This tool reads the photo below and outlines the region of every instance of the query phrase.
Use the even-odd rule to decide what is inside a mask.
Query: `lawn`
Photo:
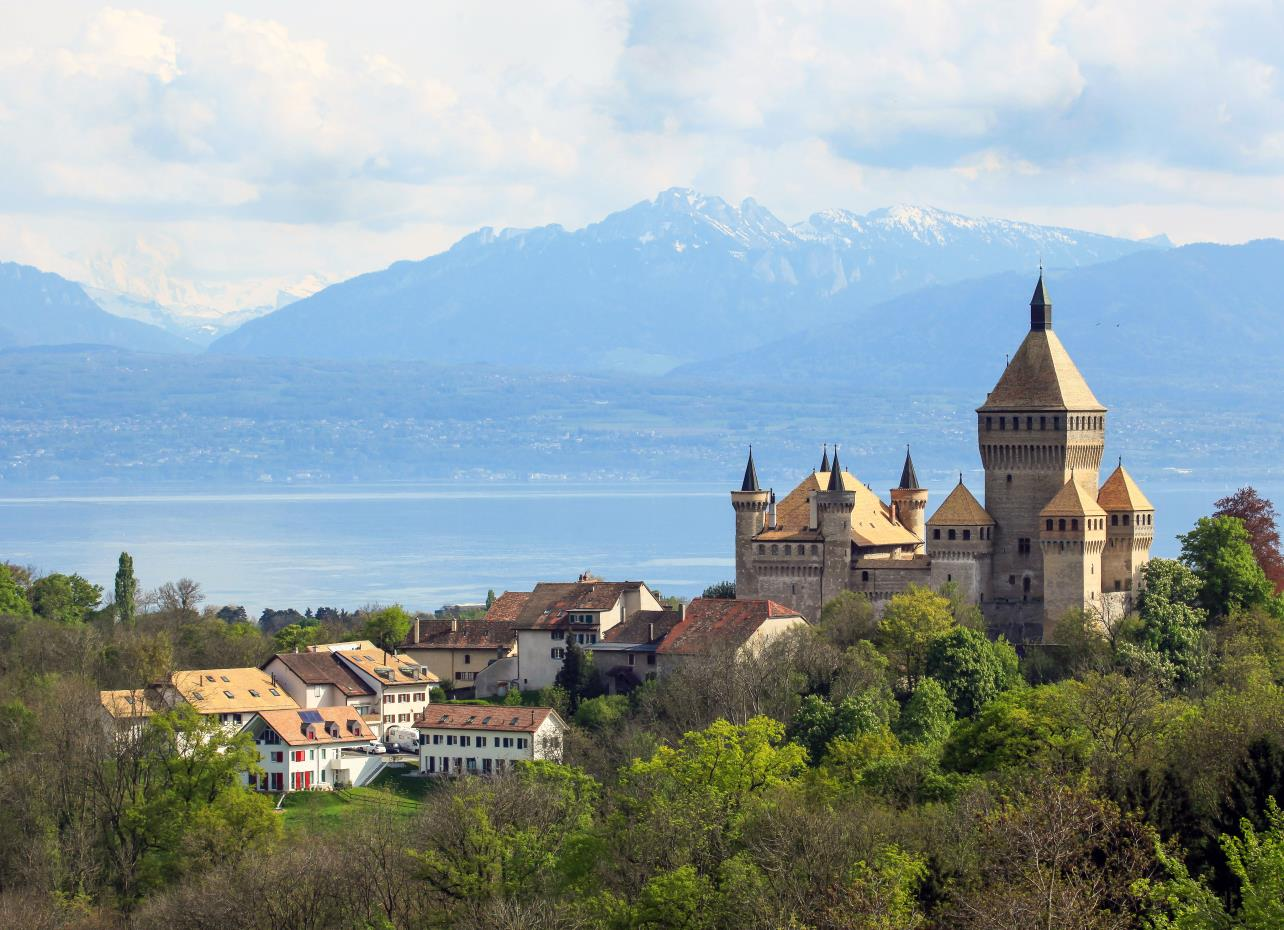
[[[370,786],[327,791],[304,791],[288,793],[281,807],[285,831],[290,834],[333,830],[345,826],[350,822],[368,818],[382,807],[399,816],[410,816],[419,809],[422,799],[434,786],[434,779],[414,777],[412,768],[388,769],[383,771]]]

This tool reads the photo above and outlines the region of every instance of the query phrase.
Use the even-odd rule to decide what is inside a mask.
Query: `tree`
[[[594,696],[597,690],[596,683],[596,675],[591,654],[585,652],[578,644],[570,643],[566,648],[562,666],[555,679],[555,685],[565,690],[570,713],[575,714],[583,700]]]
[[[139,586],[134,574],[132,557],[125,551],[119,555],[118,570],[115,576],[114,601],[117,622],[129,629],[134,628],[136,617],[136,601]]]
[[[497,598],[494,589],[488,589],[485,601],[485,606],[488,611],[494,604]]]
[[[33,613],[31,606],[24,592],[17,584],[8,565],[0,563],[0,617],[19,617],[30,618]]]
[[[879,644],[904,680],[906,689],[911,692],[924,672],[929,646],[933,641],[949,632],[954,625],[950,602],[944,597],[926,588],[911,585],[908,591],[892,597],[884,611],[878,630]]]
[[[736,595],[736,589],[735,582],[730,580],[725,580],[708,586],[703,590],[702,597],[718,599],[735,599]]]
[[[932,641],[928,648],[925,667],[928,675],[940,682],[960,717],[972,717],[987,703],[1003,691],[1015,685],[1019,679],[1018,660],[1013,648],[1003,639],[992,642],[982,633],[966,627],[956,628]]]
[[[195,612],[196,608],[205,598],[199,583],[189,578],[184,577],[175,582],[167,582],[157,589],[156,598],[159,607],[166,612]]]
[[[276,650],[283,653],[299,652],[315,642],[316,628],[306,628],[298,624],[291,624],[280,630],[273,637]]]
[[[866,596],[862,593],[845,590],[822,606],[818,627],[822,634],[838,648],[846,648],[864,640],[873,640],[877,634],[878,622],[875,617],[873,607]]]
[[[77,624],[83,622],[89,612],[97,607],[101,601],[102,588],[92,584],[78,574],[68,575],[56,573],[41,578],[33,583],[31,591],[31,605],[35,613],[47,619],[66,624]]]
[[[394,651],[406,638],[410,631],[414,619],[399,604],[376,611],[368,616],[364,626],[364,632],[367,639],[386,652]]]
[[[1045,763],[1055,766],[1081,765],[1089,747],[1089,737],[1082,725],[1078,708],[1079,683],[1072,681],[1005,692],[982,708],[975,718],[961,721],[953,730],[944,748],[941,765],[957,772],[982,772],[1006,769],[1018,770]]]
[[[248,623],[249,621],[247,612],[244,606],[234,605],[227,605],[220,608],[217,612],[216,616],[225,622],[230,623]]]
[[[901,712],[895,729],[899,737],[907,743],[936,744],[943,742],[950,732],[955,722],[955,708],[949,696],[939,682],[931,677],[924,677]]]
[[[1250,486],[1241,488],[1233,494],[1217,501],[1214,517],[1232,517],[1238,519],[1244,524],[1254,556],[1277,592],[1284,592],[1284,555],[1281,554],[1277,512],[1271,500],[1260,497],[1255,489]]]
[[[1143,567],[1143,583],[1138,600],[1139,627],[1135,631],[1135,644],[1121,644],[1120,655],[1135,671],[1145,670],[1154,678],[1185,688],[1200,680],[1207,671],[1211,641],[1204,626],[1208,615],[1200,603],[1203,597],[1202,581],[1185,565],[1171,560],[1153,559]]]
[[[1253,553],[1248,532],[1243,522],[1233,517],[1223,516],[1211,518],[1200,518],[1192,531],[1179,537],[1181,544],[1181,561],[1195,572],[1200,582],[1200,603],[1211,618],[1222,618],[1237,609],[1260,606],[1273,599],[1274,588]]]

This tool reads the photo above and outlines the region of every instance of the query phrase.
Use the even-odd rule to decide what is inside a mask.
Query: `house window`
[[[653,654],[647,654],[647,665],[656,665],[656,656]]]
[[[225,690],[224,692],[225,696],[229,699],[234,699],[234,695],[231,691]]]
[[[1016,576],[1014,575],[1010,575],[1009,578],[1009,585],[1015,585],[1016,581]]]
[[[446,745],[451,746],[456,745],[456,735],[446,735]]]
[[[487,745],[487,736],[478,736],[476,739],[476,744],[478,748],[485,748]]]
[[[471,737],[468,735],[464,735],[460,737],[460,744],[463,748],[471,745]]]
[[[636,657],[631,651],[628,655],[628,662],[629,666],[634,666]]]
[[[442,734],[432,734],[432,745],[440,745],[442,742]]]
[[[1026,429],[1029,430],[1033,429],[1032,424],[1033,420],[1032,416],[1026,416]]]
[[[550,651],[550,655],[552,659],[565,659],[565,649],[561,648],[552,648]]]
[[[869,582],[869,571],[862,571],[862,582]]]
[[[414,695],[414,701],[418,702],[422,702],[426,700],[426,692],[416,692]]]
[[[395,695],[385,694],[383,697],[383,703],[388,704],[395,703]]]
[[[517,749],[525,749],[528,741],[524,738],[517,738]]]
[[[464,657],[464,664],[466,665],[471,664],[471,655],[465,652]]]
[[[1130,515],[1128,514],[1122,514],[1122,522],[1125,526],[1129,525],[1129,521]]]
[[[565,631],[559,630],[555,630],[551,632],[550,636],[553,641],[559,641],[564,640],[565,636]]]
[[[298,762],[304,762],[304,750],[293,751],[292,755],[293,761]]]
[[[283,752],[277,751],[270,753],[270,758],[271,762],[276,763],[280,763],[284,761],[284,756]]]

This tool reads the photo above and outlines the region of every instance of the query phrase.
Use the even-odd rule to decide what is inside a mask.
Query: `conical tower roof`
[[[830,471],[830,464],[828,454],[827,444],[823,446],[823,453],[821,465],[819,471],[823,473],[826,473]]]
[[[916,474],[910,453],[909,447],[907,446],[906,456],[898,488],[917,490],[921,489]]]
[[[1041,517],[1079,516],[1105,516],[1105,511],[1081,486],[1072,476],[1062,488],[1043,509],[1040,514]]]
[[[757,474],[752,452],[752,447],[750,446],[748,459],[742,483],[741,492],[756,492],[760,491]]]
[[[845,490],[842,478],[842,469],[839,461],[838,450],[836,445],[831,469],[829,475],[829,482],[826,490],[833,491],[840,491]]]
[[[1031,301],[1031,328],[980,410],[1028,409],[1105,410],[1089,387],[1052,328],[1050,308],[1041,274]]]
[[[1097,497],[1097,502],[1105,511],[1147,511],[1155,509],[1120,462],[1102,486]]]
[[[995,522],[961,480],[928,521],[928,525],[971,526],[992,526]]]

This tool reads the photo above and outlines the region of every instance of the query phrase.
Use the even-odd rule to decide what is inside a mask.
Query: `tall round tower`
[[[736,583],[738,592],[752,592],[757,590],[757,579],[753,576],[752,539],[763,530],[770,501],[770,493],[760,489],[751,447],[740,491],[731,492],[732,503],[735,514],[735,539]]]
[[[1052,309],[1041,273],[1030,304],[1030,330],[977,414],[979,447],[985,471],[985,510],[995,519],[992,594],[996,602],[1037,604],[1045,599],[1045,572],[1039,544],[1042,530],[1040,512],[1073,477],[1094,506],[1104,441],[1106,408],[1097,400],[1052,328]],[[1031,615],[1054,609],[1046,604],[1042,612],[1030,607]]]
[[[928,490],[920,488],[908,446],[900,481],[897,487],[890,490],[890,496],[895,508],[896,517],[903,526],[921,541],[916,551],[923,552],[925,537],[925,513],[928,500]]]

